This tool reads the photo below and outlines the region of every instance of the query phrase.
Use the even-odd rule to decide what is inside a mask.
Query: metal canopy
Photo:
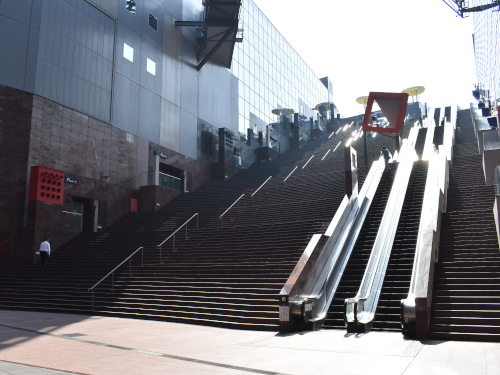
[[[198,62],[197,69],[200,70],[206,62],[213,58],[227,68],[231,67],[232,58],[235,42],[242,42],[242,38],[238,36],[238,31],[239,16],[242,0],[204,0],[205,9],[202,21],[175,21],[176,26],[193,26],[198,27],[201,31],[202,36],[197,55]]]
[[[484,1],[484,4],[478,5],[473,7],[469,7],[469,1],[465,0],[443,0],[443,2],[447,4],[450,8],[462,18],[466,17],[470,13],[481,12],[498,6],[500,11],[500,0],[490,0]]]

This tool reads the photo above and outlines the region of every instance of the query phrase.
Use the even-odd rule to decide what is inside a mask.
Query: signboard
[[[279,314],[279,318],[280,322],[289,322],[290,320],[289,296],[287,295],[280,296]]]
[[[76,179],[68,177],[67,176],[65,182],[73,184],[78,184],[79,181]]]
[[[164,153],[160,152],[154,151],[154,155],[158,155],[160,158],[167,159],[168,157],[168,155]]]

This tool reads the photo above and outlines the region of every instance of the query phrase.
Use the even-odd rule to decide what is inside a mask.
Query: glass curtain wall
[[[476,13],[473,13],[474,33],[474,50],[476,66],[476,73],[478,81],[482,86],[481,89],[485,89],[490,90],[491,99],[500,101],[500,13],[496,7],[492,9]],[[473,0],[469,6],[474,6],[484,4],[484,1]]]
[[[243,43],[236,43],[233,56],[232,69],[233,74],[239,79],[239,129],[240,133],[246,134],[248,128],[252,128],[255,134],[259,131],[266,132],[265,125],[279,121],[277,115],[272,113],[273,109],[290,109],[309,118],[315,115],[314,109],[317,105],[328,101],[328,90],[314,73],[254,3],[250,0],[244,0],[240,18],[240,25],[243,24]],[[307,59],[318,58],[314,56],[303,56]]]

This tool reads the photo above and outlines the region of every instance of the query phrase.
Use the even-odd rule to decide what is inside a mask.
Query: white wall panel
[[[181,111],[180,122],[180,148],[179,152],[192,158],[195,159],[197,158],[197,117],[190,113],[186,111]]]
[[[112,124],[117,127],[136,135],[138,130],[139,102],[139,85],[125,77],[119,74],[116,74],[114,84],[113,111],[113,115]]]
[[[198,96],[199,105],[198,110],[198,117],[209,123],[213,123],[213,86],[206,80],[200,77],[199,81]]]
[[[161,99],[161,113],[160,136],[160,145],[168,148],[174,151],[179,152],[180,146],[180,129],[179,125],[180,121],[180,108],[174,104],[164,99]]]
[[[161,103],[160,96],[140,86],[139,91],[139,102],[138,135],[157,144],[160,143],[160,129],[161,107]]]
[[[181,63],[168,55],[163,54],[162,73],[163,78],[162,81],[162,97],[175,104],[179,106],[181,105]]]
[[[198,112],[198,76],[195,70],[183,64],[181,70],[181,107],[186,110],[196,115]]]
[[[212,102],[212,124],[219,128],[223,127],[228,128],[230,125],[230,118],[229,120],[231,102],[228,96],[217,89],[213,87]]]

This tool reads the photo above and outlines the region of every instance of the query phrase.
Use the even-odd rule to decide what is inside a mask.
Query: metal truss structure
[[[469,7],[469,1],[461,0],[441,0],[445,3],[456,13],[462,18],[467,17],[469,13],[479,12],[490,9],[496,7],[500,8],[500,0],[491,0],[487,3],[480,5]]]
[[[234,43],[242,41],[241,30],[238,28],[240,11],[242,4],[242,0],[205,0],[203,3],[205,8],[202,14],[202,20],[194,21],[176,21],[175,26],[193,26],[197,28],[200,36],[199,41],[200,42],[197,55],[198,62],[197,69],[200,70],[206,62],[213,58],[228,68],[231,66]]]

